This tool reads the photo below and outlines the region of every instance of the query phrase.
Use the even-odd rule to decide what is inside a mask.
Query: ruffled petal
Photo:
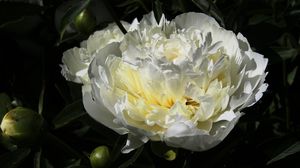
[[[83,100],[84,106],[87,112],[92,118],[109,128],[115,131],[120,134],[124,134],[128,133],[128,129],[125,128],[114,123],[113,121],[115,118],[111,112],[107,110],[107,109],[103,104],[101,101],[97,101],[92,95],[91,91],[91,86],[89,85],[84,85],[82,88]]]
[[[209,149],[212,148],[220,143],[229,133],[237,122],[241,115],[239,112],[236,112],[236,117],[234,118],[230,121],[221,121],[217,123],[214,124],[211,132],[209,133],[206,132],[198,129],[195,126],[188,122],[178,122],[169,128],[165,134],[164,141],[170,146],[188,149],[194,151],[204,151]]]
[[[62,74],[67,80],[72,81],[78,83],[88,83],[89,81],[88,75],[87,72],[89,64],[88,63],[86,59],[87,55],[87,53],[85,49],[75,47],[75,48],[70,49],[63,53],[63,57],[62,59],[63,65],[61,65],[62,69]]]

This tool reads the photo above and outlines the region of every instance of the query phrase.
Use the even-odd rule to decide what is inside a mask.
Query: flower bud
[[[76,17],[74,21],[75,29],[76,27],[77,31],[82,32],[80,33],[88,34],[92,32],[95,27],[96,23],[96,19],[92,14],[92,13],[85,9],[86,10],[84,10],[78,15]]]
[[[102,168],[107,166],[109,162],[110,158],[110,154],[109,150],[107,146],[100,146],[96,148],[92,151],[92,152],[90,156],[90,161],[92,168]]]
[[[175,151],[173,150],[169,150],[164,154],[164,158],[169,161],[172,161],[176,159],[176,155],[177,155]]]
[[[1,125],[2,135],[7,137],[13,141],[17,144],[24,145],[31,145],[36,142],[37,138],[39,137],[42,125],[42,118],[39,114],[34,111],[33,110],[21,107],[18,107],[11,110],[7,113],[5,115],[2,120]]]
[[[163,158],[169,161],[172,161],[176,159],[177,151],[177,149],[175,148],[170,147],[163,143],[159,142],[152,142],[151,145],[152,152],[157,156],[161,158]]]

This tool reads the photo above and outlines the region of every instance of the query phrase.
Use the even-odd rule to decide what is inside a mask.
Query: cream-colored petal
[[[63,53],[62,64],[63,62],[62,69],[62,73],[64,77],[68,80],[78,83],[88,83],[89,81],[88,75],[87,74],[88,64],[89,64],[87,60],[83,59],[86,58],[88,54],[85,49],[75,47],[75,48],[70,49]]]
[[[146,137],[140,137],[132,134],[128,134],[128,138],[125,145],[122,149],[121,152],[124,153],[128,153],[138,148],[148,141],[148,138]]]
[[[202,13],[188,12],[190,13],[186,13],[176,16],[174,20],[178,28],[183,29],[188,29],[192,27],[194,27],[200,30],[202,30],[209,29],[211,25],[215,25],[215,26],[219,27],[219,25],[214,18],[211,17]]]
[[[82,88],[83,100],[84,106],[87,112],[92,118],[109,128],[115,131],[120,134],[126,134],[128,131],[128,129],[114,123],[113,121],[115,118],[115,116],[105,107],[101,101],[97,101],[92,95],[91,88],[89,85],[84,85]]]
[[[229,122],[228,121],[224,121],[216,123],[214,123],[212,130],[210,133],[205,132],[200,130],[195,127],[190,125],[190,124],[183,122],[179,122],[170,127],[165,134],[164,141],[170,146],[188,149],[194,151],[204,151],[216,146],[218,144],[227,136],[237,122],[241,115],[239,112],[237,112],[236,117]]]

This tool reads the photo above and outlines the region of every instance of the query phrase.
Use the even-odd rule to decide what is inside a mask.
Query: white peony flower
[[[163,16],[158,24],[153,13],[144,16],[140,22],[134,20],[132,24],[127,27],[128,33],[122,36],[118,30],[119,39],[114,36],[92,36],[84,47],[71,49],[64,54],[63,61],[63,74],[69,80],[83,83],[83,100],[86,110],[94,119],[120,134],[128,134],[128,140],[123,149],[124,153],[130,152],[150,140],[155,141],[163,141],[170,146],[183,148],[195,151],[201,151],[209,149],[215,146],[223,140],[233,128],[241,115],[241,110],[252,105],[260,99],[267,86],[264,82],[266,75],[265,70],[268,60],[261,55],[251,50],[248,41],[241,34],[237,35],[220,27],[214,19],[204,14],[191,12],[179,15],[173,21],[167,21]],[[115,28],[107,28],[101,32],[110,31],[116,32]]]
[[[105,47],[109,44],[114,42],[118,42],[122,41],[124,36],[123,34],[116,24],[111,24],[101,31],[97,31],[92,35],[85,41],[81,42],[80,47],[81,48],[75,47],[64,52],[62,62],[63,62],[62,69],[62,73],[64,77],[68,80],[73,82],[86,84],[90,82],[90,80],[88,76],[88,72],[87,72],[89,65],[93,59],[94,53],[101,49]],[[123,22],[123,24],[126,28],[129,26],[127,22]]]

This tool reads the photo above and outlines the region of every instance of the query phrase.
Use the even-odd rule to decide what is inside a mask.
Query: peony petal
[[[63,53],[63,56],[62,61],[64,65],[60,66],[62,67],[62,73],[64,77],[68,80],[78,83],[88,83],[89,81],[88,74],[87,76],[88,63],[82,58],[85,58],[88,53],[87,53],[85,49],[75,47],[75,48],[70,49]]]
[[[227,111],[225,112],[218,116],[219,117],[215,119],[214,122],[223,121],[223,120],[227,121],[231,121],[235,118],[236,118],[237,115],[232,111]]]
[[[143,17],[140,23],[136,18],[131,25],[124,23],[125,29],[129,32],[124,35],[114,23],[106,28],[96,32],[85,41],[81,42],[81,48],[75,48],[65,52],[63,59],[62,72],[66,79],[84,84],[82,88],[84,105],[89,115],[102,124],[121,134],[128,134],[128,140],[121,152],[127,153],[141,146],[149,140],[156,141],[164,141],[170,146],[183,148],[194,151],[201,151],[210,149],[222,141],[231,131],[241,115],[240,111],[258,101],[267,87],[265,83],[267,60],[261,55],[252,51],[247,39],[240,33],[238,35],[219,26],[215,19],[202,13],[191,12],[177,16],[173,21],[168,21],[163,14],[158,24],[152,12]]]
[[[139,137],[132,134],[128,134],[128,138],[125,145],[122,149],[121,152],[124,153],[128,153],[138,148],[148,141],[148,138],[144,136],[145,137]]]
[[[236,117],[229,122],[227,121],[219,122],[214,124],[211,133],[204,133],[206,132],[200,130],[195,127],[191,127],[185,123],[183,122],[179,122],[170,127],[167,131],[165,135],[164,140],[167,144],[168,145],[175,147],[179,147],[187,149],[194,151],[204,151],[209,149],[215,146],[221,142],[229,133],[231,131],[238,120],[240,118],[241,114],[237,112]]]
[[[190,13],[186,13],[176,16],[174,20],[174,21],[179,29],[188,29],[192,27],[194,27],[200,30],[204,30],[208,28],[212,25],[219,27],[219,25],[214,18],[211,17],[202,13],[188,12]]]
[[[255,76],[264,74],[264,72],[266,68],[268,61],[268,59],[264,58],[263,55],[259,54],[255,52],[253,52],[247,51],[246,53],[249,57],[250,59],[255,61],[255,63],[256,67],[250,67],[251,70],[245,73],[249,76],[249,78],[255,77]]]
[[[125,128],[115,124],[113,121],[115,117],[113,116],[111,112],[107,110],[107,108],[102,104],[104,103],[95,100],[92,96],[91,90],[91,86],[89,85],[84,85],[82,88],[83,100],[84,106],[87,112],[92,118],[109,128],[115,131],[120,134],[125,134],[129,131]]]
[[[240,33],[238,33],[237,37],[239,45],[239,48],[243,51],[251,51],[251,50],[248,40]]]

